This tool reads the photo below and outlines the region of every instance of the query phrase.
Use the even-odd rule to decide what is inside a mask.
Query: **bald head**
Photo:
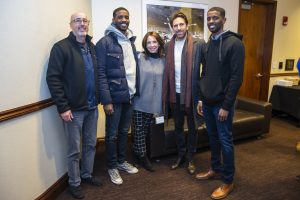
[[[87,19],[87,15],[83,12],[79,12],[72,14],[70,20],[70,24],[74,19],[79,18],[83,18]]]
[[[72,13],[70,20],[70,27],[78,42],[83,43],[85,42],[85,38],[88,32],[89,28],[89,21],[86,14],[82,12],[78,12],[73,14]]]

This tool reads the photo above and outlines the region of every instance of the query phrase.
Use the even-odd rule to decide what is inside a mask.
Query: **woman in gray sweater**
[[[151,123],[155,117],[159,117],[163,115],[162,106],[162,84],[164,69],[165,62],[164,51],[164,42],[157,32],[148,32],[143,39],[142,44],[144,51],[140,55],[139,59],[140,75],[140,96],[136,96],[133,100],[134,111],[133,112],[133,120],[134,142],[134,146],[133,146],[135,157],[137,162],[143,166],[146,170],[150,171],[154,171],[153,167],[147,156],[146,151],[146,135],[148,134],[148,130]]]

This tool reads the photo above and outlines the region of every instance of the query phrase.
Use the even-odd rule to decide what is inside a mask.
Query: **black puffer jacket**
[[[102,38],[97,42],[96,47],[98,62],[98,67],[99,75],[98,77],[100,85],[99,91],[100,95],[100,100],[101,104],[105,105],[115,103],[130,103],[130,97],[128,85],[126,77],[126,73],[123,60],[123,51],[121,45],[118,43],[117,36],[112,32]],[[136,49],[134,43],[135,37],[130,38],[132,48],[136,63],[136,91],[135,95],[139,96],[139,72],[137,54]]]
[[[88,109],[87,94],[86,89],[85,70],[84,63],[80,47],[73,33],[71,31],[68,37],[54,44],[51,51],[49,60],[46,80],[52,97],[57,107],[59,114],[69,110],[75,111]],[[97,63],[95,49],[90,36],[86,36],[86,41],[91,51],[93,62],[94,71],[95,87],[97,103],[99,102],[98,95]]]

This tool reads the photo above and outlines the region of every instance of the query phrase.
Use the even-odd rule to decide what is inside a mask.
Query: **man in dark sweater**
[[[206,172],[201,172],[196,175],[196,179],[208,179],[218,177],[222,177],[223,185],[219,187],[212,193],[211,198],[216,199],[221,199],[226,197],[233,189],[233,180],[235,168],[234,159],[234,148],[232,134],[232,124],[234,112],[234,103],[239,89],[242,83],[243,78],[244,58],[244,47],[240,35],[223,29],[226,20],[225,16],[225,12],[224,8],[214,7],[207,12],[207,26],[212,34],[206,46],[203,51],[203,68],[199,85],[201,102],[199,101],[197,108],[199,114],[203,114],[209,136],[211,151],[211,169]]]
[[[51,50],[47,73],[47,82],[52,98],[56,105],[59,113],[64,123],[68,147],[68,163],[69,189],[71,194],[74,198],[81,199],[85,197],[80,185],[82,181],[95,186],[100,186],[101,184],[96,178],[92,176],[95,153],[98,113],[98,88],[97,71],[96,54],[88,32],[89,21],[84,13],[76,13],[71,16],[70,23],[71,31],[68,37],[56,43]]]

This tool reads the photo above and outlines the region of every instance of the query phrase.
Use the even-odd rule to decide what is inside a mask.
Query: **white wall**
[[[1,45],[0,50],[0,58],[1,62],[0,73],[0,83],[1,87],[0,96],[0,111],[36,102],[38,100],[50,96],[45,81],[45,74],[50,50],[54,42],[66,37],[70,30],[69,25],[70,15],[75,12],[82,11],[91,16],[91,5],[90,0],[45,0],[41,1],[37,0],[1,0],[0,5],[0,18],[1,34],[0,41]],[[1,123],[0,128],[0,199],[7,200],[17,200],[15,199],[29,200],[34,199],[44,192],[66,173],[66,138],[62,127],[62,123],[57,114],[56,107],[52,107],[21,117]]]
[[[68,0],[64,1],[54,0],[53,1],[47,0],[42,1],[34,0],[23,1],[21,0],[0,0],[0,26],[2,27],[0,40],[1,48],[0,61],[1,59],[1,74],[0,83],[1,87],[0,100],[1,98],[0,111],[1,111],[36,102],[50,97],[45,81],[45,72],[51,47],[53,43],[61,39],[67,35],[70,29],[69,28],[70,13],[82,10],[90,12],[90,0]]]
[[[56,109],[53,106],[52,108],[12,120],[6,122],[2,122],[0,128],[0,157],[1,161],[0,180],[0,199],[6,200],[25,199],[33,199],[37,197],[41,194],[61,177],[66,171],[66,138],[61,126],[62,122],[57,117]]]
[[[288,73],[292,71],[284,71],[285,63],[285,59],[295,59],[295,64],[293,72],[297,72],[296,65],[297,61],[300,56],[300,15],[300,0],[277,0],[277,10],[276,17],[274,38],[272,59],[272,63],[271,74],[282,73]],[[288,16],[288,25],[283,27],[282,23],[282,16]],[[279,62],[283,62],[283,69],[279,70],[278,65]]]
[[[141,0],[117,0],[105,2],[98,0],[75,0],[46,0],[42,1],[34,0],[0,0],[0,24],[2,28],[0,40],[0,58],[1,62],[0,75],[0,83],[1,87],[0,96],[0,111],[32,103],[50,96],[45,81],[45,73],[48,61],[50,49],[55,42],[67,36],[69,29],[69,19],[71,14],[81,10],[94,18],[90,28],[94,30],[94,41],[96,43],[112,20],[112,11],[122,5],[130,10],[131,27],[138,38],[136,43],[138,48],[141,49],[142,27],[141,20]],[[21,117],[1,123],[0,128],[0,199],[11,200],[20,199],[24,200],[36,198],[44,192],[66,173],[66,137],[63,130],[62,123],[58,116],[55,106]],[[229,0],[225,1],[217,0],[189,0],[188,2],[208,4],[209,7],[220,6],[225,8],[227,12],[227,19],[226,28],[236,32],[238,24],[238,0]],[[104,136],[104,112],[100,110],[98,138]]]
[[[277,0],[277,9],[275,25],[274,39],[273,48],[272,59],[271,74],[285,73],[298,72],[296,66],[297,61],[300,56],[300,22],[300,0]],[[269,99],[272,89],[273,85],[279,80],[283,79],[287,76],[280,76],[276,77],[270,77],[268,97]],[[284,71],[285,65],[285,59],[295,59],[294,70],[292,71]],[[288,16],[288,25],[283,27],[282,23],[282,16]],[[283,69],[278,69],[279,62],[283,62]]]

